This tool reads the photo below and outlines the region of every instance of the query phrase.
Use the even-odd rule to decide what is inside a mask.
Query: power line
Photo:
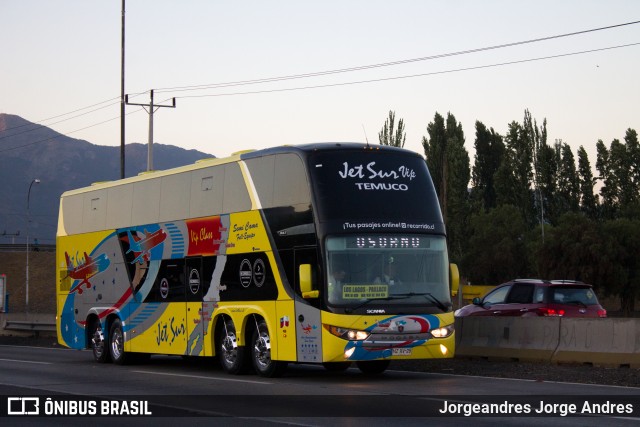
[[[639,20],[630,22],[580,31],[479,48],[430,56],[334,70],[242,81],[203,85],[156,89],[157,92],[202,90],[282,81],[357,71],[422,61],[431,60],[486,51],[556,39],[638,24]],[[357,81],[290,88],[275,89],[217,94],[193,95],[183,96],[179,98],[193,98],[257,94],[292,91],[351,85],[387,81],[465,71],[544,60],[581,54],[633,46],[640,43],[633,43],[623,45],[529,59],[479,66],[468,67],[451,70]],[[46,119],[44,121],[66,116],[119,98],[113,98],[109,100]],[[60,137],[61,135],[32,142],[24,145],[0,150],[0,153],[25,147]],[[117,117],[109,119],[69,132],[69,134],[88,129],[117,119]],[[116,104],[114,103],[109,105],[50,124],[49,126],[73,119]],[[10,137],[33,131],[46,126],[40,125],[37,127],[21,132],[3,136],[0,140]],[[10,130],[30,125],[31,123],[6,129]],[[145,92],[132,94],[132,96],[138,96]]]
[[[9,148],[1,149],[0,153],[11,151],[18,149],[27,147],[44,142],[45,142],[69,135],[84,130],[101,125],[108,122],[115,120],[120,119],[120,116],[117,116],[82,128],[67,132],[66,134],[60,134],[18,146]],[[125,114],[127,115],[134,114],[144,110],[139,108],[139,110],[133,111]]]
[[[5,131],[13,130],[35,125],[37,127],[20,132],[0,137],[0,140],[9,137],[18,135],[36,130],[42,127],[46,127],[61,123],[98,111],[120,103],[119,98],[113,98],[68,112],[37,121],[11,127],[5,129]],[[107,103],[108,102],[112,103],[81,114],[76,115],[53,123],[44,124],[42,123],[72,114]],[[133,97],[139,96],[145,92],[130,95]],[[118,102],[112,102],[117,100]]]
[[[437,75],[490,68],[551,59],[609,50],[640,45],[640,42],[628,44],[568,53],[506,62],[447,70],[408,75],[347,82],[288,88],[270,89],[242,92],[221,93],[215,94],[193,95],[180,96],[179,99],[244,95],[272,93],[313,89],[362,84],[396,80]]]
[[[640,23],[640,21],[634,21],[625,23],[602,27],[568,33],[514,42],[479,48],[465,50],[423,57],[359,66],[340,69],[283,76],[241,81],[188,86],[156,89],[156,92],[176,92],[209,89],[223,87],[240,86],[314,77],[365,70],[431,60],[463,55],[482,52],[516,46],[563,38],[632,25]]]
[[[40,124],[44,122],[62,117],[87,109],[109,102],[113,101],[118,98],[113,98],[85,107],[81,108],[65,113],[61,114],[37,121],[36,124]],[[30,124],[25,124],[8,128],[10,130],[16,129],[27,126],[32,123],[28,123]]]
[[[190,98],[217,97],[272,93],[314,89],[331,87],[335,87],[378,82],[388,81],[453,73],[457,72],[499,67],[509,65],[553,59],[583,54],[629,47],[640,45],[640,42],[568,53],[513,61],[484,65],[447,70],[425,73],[391,77],[357,81],[299,87],[261,90],[257,91],[237,92],[217,94],[192,95],[177,97],[183,99]],[[0,150],[0,153],[26,147],[58,138],[66,135],[59,135],[47,138],[19,146]],[[120,118],[119,116],[82,128],[67,133],[70,134],[94,127]],[[127,113],[127,115],[142,111],[142,109],[133,112]]]
[[[66,119],[51,123],[46,125],[38,123],[28,123],[10,128],[6,130],[12,130],[27,126],[34,126],[33,128],[24,130],[24,131],[12,133],[11,134],[0,137],[0,140],[20,135],[26,133],[34,131],[38,129],[45,128],[51,126],[70,120],[92,113],[111,106],[116,104],[115,103],[104,106]],[[57,117],[61,117],[72,113],[60,115]],[[81,109],[75,111],[83,111]]]

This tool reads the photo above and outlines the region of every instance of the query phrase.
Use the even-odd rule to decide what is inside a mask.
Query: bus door
[[[296,341],[297,345],[297,361],[302,362],[322,362],[322,331],[320,311],[319,309],[323,297],[319,279],[320,273],[317,252],[317,248],[297,248],[294,255],[295,275],[295,292],[301,296],[299,275],[300,269],[300,265],[307,264],[311,265],[311,272],[313,288],[321,291],[318,298],[312,298],[301,301],[298,297],[295,304]]]
[[[207,278],[204,277],[203,264],[203,258],[199,256],[186,258],[185,267],[185,284],[187,348],[185,354],[197,356],[204,356],[204,336],[205,332],[203,310],[203,306],[202,302],[206,284],[208,288]]]

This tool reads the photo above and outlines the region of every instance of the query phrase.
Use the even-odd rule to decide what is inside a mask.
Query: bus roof
[[[174,168],[163,170],[144,171],[135,176],[117,180],[95,182],[88,186],[70,190],[63,193],[61,197],[64,197],[89,191],[117,186],[127,183],[132,183],[174,174],[238,161],[253,158],[282,153],[287,153],[296,152],[303,156],[306,153],[348,149],[351,150],[375,150],[398,151],[406,153],[411,153],[421,157],[419,154],[405,149],[389,146],[374,144],[370,144],[351,142],[319,142],[314,143],[295,145],[284,145],[258,150],[245,150],[237,152],[228,157],[220,158],[208,158],[199,160],[194,163]]]

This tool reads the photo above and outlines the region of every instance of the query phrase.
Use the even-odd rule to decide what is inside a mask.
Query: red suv
[[[606,310],[600,305],[591,285],[575,281],[560,280],[516,279],[498,286],[482,298],[474,298],[472,304],[463,307],[455,311],[455,317],[476,316],[545,316],[568,317],[603,318],[607,316]]]

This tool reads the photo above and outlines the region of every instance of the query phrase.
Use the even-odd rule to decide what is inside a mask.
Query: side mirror
[[[482,301],[480,297],[474,297],[472,301],[473,304],[476,305],[480,306],[482,305]]]
[[[299,267],[299,280],[301,293],[303,298],[307,299],[318,298],[319,296],[319,290],[312,290],[312,279],[311,264],[301,264]]]
[[[450,273],[451,291],[451,295],[457,295],[459,291],[459,272],[458,268],[456,264],[451,263],[450,266]]]

